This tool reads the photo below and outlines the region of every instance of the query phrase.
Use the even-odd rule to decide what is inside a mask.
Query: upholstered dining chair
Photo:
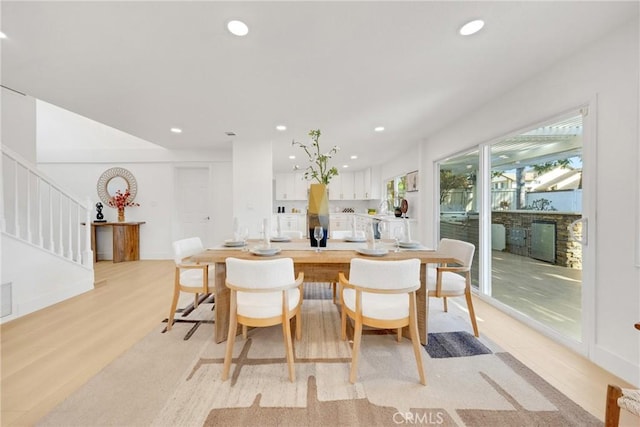
[[[417,327],[416,297],[415,292],[420,286],[420,261],[416,259],[393,261],[383,261],[355,258],[351,260],[348,281],[343,272],[339,274],[342,299],[342,316],[341,321],[342,339],[346,340],[346,327],[347,317],[354,320],[354,335],[351,366],[349,379],[352,384],[356,381],[363,326],[386,329],[396,329],[398,342],[402,337],[402,328],[408,325],[421,384],[426,385],[426,381]]]
[[[296,339],[300,340],[302,327],[301,310],[303,298],[302,290],[304,274],[300,273],[295,279],[293,260],[289,258],[283,258],[268,260],[244,260],[231,257],[226,259],[226,286],[231,290],[230,307],[230,317],[227,344],[222,376],[223,381],[228,379],[238,323],[243,326],[243,334],[246,339],[246,326],[263,327],[282,324],[283,334],[290,381],[295,382],[294,359],[290,324],[291,318],[296,317]]]
[[[200,295],[206,295],[212,293],[215,288],[215,278],[213,272],[214,267],[205,263],[195,264],[197,263],[188,262],[187,258],[205,250],[199,237],[192,237],[175,241],[172,243],[175,265],[174,292],[167,324],[167,331],[171,330],[174,322],[174,318],[181,291],[194,294],[194,308],[198,306]]]
[[[438,252],[451,256],[460,261],[462,264],[450,265],[441,265],[437,267],[431,267],[427,268],[428,297],[443,298],[444,312],[448,312],[447,297],[465,296],[472,325],[475,337],[479,336],[478,328],[471,295],[471,280],[470,271],[472,264],[475,247],[473,244],[459,240],[442,238],[438,247]],[[427,299],[427,308],[429,303]]]

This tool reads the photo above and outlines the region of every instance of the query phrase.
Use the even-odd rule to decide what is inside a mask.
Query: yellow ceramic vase
[[[329,232],[329,203],[328,190],[326,184],[311,184],[309,190],[308,223],[310,241],[311,247],[317,247],[317,242],[313,236],[315,226],[322,226],[324,230],[323,237],[320,241],[320,247],[326,247],[327,239]]]

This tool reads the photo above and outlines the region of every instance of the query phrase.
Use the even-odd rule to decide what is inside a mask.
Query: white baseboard
[[[629,361],[625,360],[605,349],[595,345],[592,358],[593,362],[615,375],[628,382],[636,387],[640,388],[640,366]]]

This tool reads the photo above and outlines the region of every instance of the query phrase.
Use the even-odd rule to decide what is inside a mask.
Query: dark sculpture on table
[[[106,220],[104,220],[104,216],[102,213],[103,206],[101,202],[98,202],[96,205],[97,214],[96,216],[96,220],[93,221],[96,222],[106,222]]]

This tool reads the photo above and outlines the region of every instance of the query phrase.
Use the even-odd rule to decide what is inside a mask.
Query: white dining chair
[[[200,300],[200,296],[212,293],[215,289],[215,285],[214,266],[203,263],[188,262],[188,258],[196,254],[203,252],[204,248],[199,237],[193,237],[175,241],[172,245],[175,265],[174,284],[174,292],[166,329],[168,332],[172,328],[179,298],[181,292],[191,293],[194,294],[194,308],[198,307]]]
[[[342,339],[346,340],[346,328],[347,316],[355,322],[350,377],[350,383],[355,383],[357,376],[358,360],[363,326],[386,329],[396,329],[397,339],[401,340],[403,327],[408,325],[421,384],[426,385],[426,381],[417,327],[416,290],[420,288],[420,259],[412,259],[393,261],[383,261],[354,258],[350,264],[349,279],[342,273],[338,274],[341,286],[342,312],[341,323]]]
[[[300,273],[296,279],[294,275],[294,267],[292,258],[282,258],[267,260],[245,260],[231,257],[226,259],[226,286],[231,290],[230,301],[230,313],[228,337],[222,376],[223,381],[228,379],[238,324],[243,325],[243,335],[246,339],[248,326],[257,327],[263,327],[282,324],[283,334],[290,381],[294,383],[295,379],[293,348],[291,337],[290,321],[295,315],[296,321],[296,340],[301,338],[302,321],[301,310],[303,295],[302,287],[304,275]]]
[[[437,267],[431,267],[427,268],[427,277],[428,297],[443,298],[443,303],[444,311],[448,312],[447,297],[465,296],[472,325],[475,337],[479,336],[478,328],[471,293],[471,278],[470,274],[475,248],[474,244],[460,240],[443,238],[438,247],[438,252],[445,254],[459,260],[461,264],[457,265],[441,265]],[[427,309],[429,302],[427,299]]]

